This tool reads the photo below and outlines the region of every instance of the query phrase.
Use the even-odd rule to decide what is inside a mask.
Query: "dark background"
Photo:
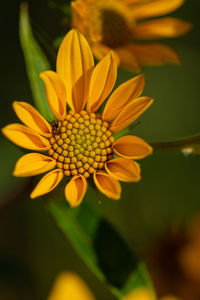
[[[0,299],[10,300],[37,299],[46,299],[54,278],[62,270],[73,270],[80,274],[90,286],[99,299],[112,299],[106,288],[97,281],[75,253],[68,242],[63,239],[54,224],[40,199],[31,200],[19,190],[24,184],[24,180],[12,178],[12,171],[16,160],[22,153],[1,136],[0,141],[1,176],[0,187],[1,194],[0,223]],[[102,209],[105,215],[123,235],[133,249],[136,249],[139,254],[145,255],[149,246],[155,243],[158,237],[170,227],[186,224],[192,216],[198,213],[200,208],[199,185],[200,156],[185,156],[179,152],[171,152],[167,151],[154,154],[141,162],[143,179],[139,184],[123,184],[123,198],[118,202],[103,200]],[[194,24],[193,30],[186,36],[167,41],[171,45],[179,52],[182,58],[182,66],[149,67],[144,69],[146,77],[146,86],[144,94],[155,98],[155,102],[142,118],[142,124],[135,129],[135,133],[148,141],[155,142],[179,138],[199,132],[200,128],[199,114],[200,110],[199,84],[200,72],[200,20],[199,16],[200,4],[198,0],[189,0],[173,15],[189,21]],[[16,120],[11,105],[14,100],[31,101],[32,98],[26,73],[24,61],[19,41],[18,30],[19,1],[12,0],[1,2],[1,85],[1,127]],[[63,15],[58,11],[49,7],[49,1],[28,0],[32,23],[35,28],[47,33],[50,41],[64,32]],[[119,70],[119,82],[124,81],[134,75],[125,71]]]

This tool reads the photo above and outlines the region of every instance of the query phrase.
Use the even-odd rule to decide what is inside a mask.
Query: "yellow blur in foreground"
[[[189,225],[188,232],[188,240],[186,244],[181,251],[179,255],[179,261],[183,269],[185,274],[191,279],[198,283],[199,286],[200,282],[200,215],[197,215],[191,222]]]
[[[84,282],[77,274],[70,272],[64,272],[57,277],[54,284],[49,296],[46,300],[93,300],[97,299],[95,297],[88,287]],[[120,299],[123,300],[157,300],[151,292],[144,288],[138,288],[126,296]],[[166,296],[159,299],[162,300],[181,300],[177,298],[172,296]]]

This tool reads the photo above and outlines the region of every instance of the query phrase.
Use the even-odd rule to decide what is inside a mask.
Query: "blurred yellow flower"
[[[87,190],[87,179],[92,175],[97,188],[108,197],[116,200],[120,198],[121,188],[119,181],[136,182],[140,180],[140,165],[132,159],[141,159],[152,153],[152,148],[144,141],[138,137],[131,135],[124,136],[115,141],[113,134],[118,132],[134,121],[152,104],[153,99],[148,97],[140,97],[144,87],[144,76],[140,75],[119,86],[108,99],[102,114],[97,113],[98,109],[111,92],[115,83],[117,74],[117,67],[111,51],[94,68],[94,63],[92,53],[87,41],[81,33],[75,30],[71,30],[64,39],[59,49],[57,59],[57,73],[52,71],[46,71],[40,74],[46,86],[46,93],[49,105],[56,119],[51,124],[46,121],[34,107],[24,102],[14,102],[13,107],[18,117],[25,125],[17,124],[9,124],[1,130],[5,136],[20,147],[41,152],[48,151],[48,156],[38,153],[30,153],[21,157],[16,164],[14,171],[14,176],[31,176],[54,170],[46,174],[37,185],[31,194],[31,199],[43,195],[53,190],[65,176],[70,179],[65,188],[65,196],[72,207],[79,206]],[[67,112],[66,102],[72,110]]]
[[[196,282],[200,283],[200,216],[198,215],[192,222],[189,227],[189,238],[188,243],[184,246],[179,255],[179,260],[182,267],[186,275],[190,277],[191,279],[196,281]]]
[[[62,272],[56,279],[54,283],[53,287],[47,300],[93,300],[97,299],[95,297],[84,282],[77,274],[70,272]],[[156,298],[152,293],[152,292],[147,289],[143,288],[138,288],[126,296],[120,299],[123,300],[156,300]],[[167,296],[165,297],[159,299],[161,300],[179,300],[178,298],[171,296]]]
[[[150,42],[144,43],[143,40],[156,40],[162,38],[167,38],[176,37],[184,34],[190,30],[192,24],[179,19],[171,17],[164,17],[157,19],[145,20],[154,17],[162,16],[172,12],[181,6],[185,0],[75,0],[72,4],[72,26],[77,28],[85,35],[92,46],[92,50],[95,56],[100,59],[112,49],[114,52],[121,66],[138,73],[141,69],[141,65],[162,65],[167,62],[175,63],[179,63],[180,59],[176,52],[170,47],[162,43],[154,42]],[[137,42],[139,40],[143,42]]]
[[[63,272],[57,277],[55,281],[52,289],[47,299],[48,300],[95,300],[95,298],[92,293],[84,282],[77,274],[70,272]]]

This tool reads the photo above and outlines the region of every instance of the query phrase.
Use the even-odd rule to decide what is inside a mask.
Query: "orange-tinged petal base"
[[[126,182],[136,182],[140,180],[140,172],[141,172],[139,164],[134,161],[130,159],[122,158],[116,158],[112,160],[111,160],[106,163],[105,168],[108,173],[109,174],[115,178],[115,179]]]
[[[72,178],[66,186],[65,191],[65,195],[66,199],[69,203],[71,207],[75,207],[79,206],[82,201],[85,194],[87,190],[87,181],[84,176],[80,175],[73,176]]]
[[[94,181],[98,189],[105,195],[109,198],[114,199],[112,200],[117,200],[120,198],[121,192],[121,186],[119,182],[109,175],[102,171],[98,171],[96,172],[95,172],[93,177],[94,179]]]
[[[37,197],[38,197],[50,192],[51,191],[58,185],[63,178],[63,171],[59,169],[56,169],[46,174],[39,182],[31,194],[30,197],[33,199]]]
[[[17,162],[14,170],[13,175],[19,177],[24,177],[37,175],[48,171],[52,169],[56,166],[56,161],[50,157],[43,155],[39,153],[30,153],[21,157]]]
[[[151,154],[152,152],[152,147],[143,140],[141,138],[131,135],[127,135],[129,136],[124,136],[118,139],[113,145],[113,149],[114,153],[118,155],[126,158],[137,159],[141,159]]]
[[[2,130],[3,134],[11,141],[17,145],[24,148],[32,150],[43,151],[47,151],[50,147],[50,145],[48,140],[41,136],[32,129],[20,124],[12,124],[5,126]]]

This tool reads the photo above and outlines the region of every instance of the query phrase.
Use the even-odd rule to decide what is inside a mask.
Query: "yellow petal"
[[[145,39],[165,38],[170,37],[176,37],[184,34],[190,30],[192,25],[188,22],[186,22],[176,18],[167,17],[165,18],[158,19],[156,20],[152,20],[142,23],[135,27],[134,31],[133,32],[134,37]]]
[[[65,189],[65,195],[66,199],[69,203],[71,207],[75,207],[79,206],[82,201],[87,190],[87,181],[85,177],[81,175],[75,175],[77,176],[73,176],[72,178],[66,186]]]
[[[141,98],[134,99],[125,106],[115,119],[112,124],[110,128],[111,131],[113,132],[117,132],[121,130],[126,127],[138,118],[153,102],[153,99],[148,97],[139,97]]]
[[[108,101],[103,112],[102,116],[105,121],[110,122],[115,119],[124,107],[126,105],[132,100],[135,98],[139,97],[143,91],[145,83],[144,76],[143,74],[135,77],[122,84],[113,92]]]
[[[91,45],[92,51],[94,55],[98,60],[102,60],[104,57],[105,56],[113,50],[109,47],[99,42],[95,42]],[[113,53],[117,66],[119,65],[119,57],[117,53],[115,52],[117,51],[113,51]]]
[[[130,159],[124,158],[116,158],[109,161],[105,164],[105,168],[109,175],[110,175],[116,179],[121,181],[128,182],[136,182],[140,180],[140,172],[141,172],[139,164],[134,161]]]
[[[24,148],[32,150],[43,151],[47,151],[50,147],[50,145],[49,141],[45,138],[41,136],[32,129],[20,124],[12,124],[5,126],[2,130],[3,134],[11,141],[17,145]]]
[[[61,44],[58,52],[57,61],[57,72],[60,77],[64,83],[66,87],[67,93],[67,100],[69,105],[77,112],[81,111],[84,107],[86,103],[88,96],[89,85],[90,79],[94,64],[93,56],[91,50],[87,41],[84,37],[78,30],[72,29],[65,37]]]
[[[51,191],[58,185],[63,178],[63,171],[59,169],[56,169],[46,174],[39,182],[36,186],[32,193],[31,193],[30,197],[33,199],[37,197],[38,197],[50,192]]]
[[[175,10],[181,6],[184,2],[186,0],[151,0],[153,1],[148,1],[140,2],[142,3],[134,7],[133,12],[134,17],[136,20],[146,18],[164,15],[169,13]]]
[[[95,299],[92,293],[87,286],[79,276],[74,273],[70,272],[63,272],[57,277],[49,296],[48,296],[47,300],[95,300]]]
[[[147,289],[145,288],[140,288],[136,289],[131,292],[126,296],[121,299],[122,300],[156,300],[155,296]]]
[[[21,121],[30,128],[34,129],[35,131],[44,136],[49,137],[51,136],[52,127],[51,126],[41,115],[34,107],[29,104],[25,102],[21,102],[15,101],[13,103],[13,108],[16,114]]]
[[[30,153],[23,156],[17,161],[13,174],[14,176],[21,177],[32,176],[40,174],[48,171],[52,169],[56,166],[56,162],[53,158],[37,153]]]
[[[70,3],[73,10],[74,8],[81,17],[86,17],[87,11],[87,6],[86,2],[88,1],[82,0],[77,0],[75,1]],[[73,25],[75,24],[72,21]]]
[[[121,66],[126,69],[134,72],[137,73],[141,71],[141,68],[139,63],[134,53],[131,48],[131,45],[127,45],[125,46],[120,48],[116,48],[115,51],[116,54],[118,55],[120,63]]]
[[[180,58],[176,52],[170,47],[164,44],[158,43],[149,43],[139,44],[134,43],[131,47],[131,50],[134,54],[140,64],[145,65],[162,65],[168,62],[177,64],[180,63]]]
[[[141,159],[151,154],[153,150],[151,146],[139,137],[131,135],[127,135],[129,136],[124,136],[118,139],[113,145],[113,149],[114,153],[118,155],[126,158],[137,159]]]
[[[89,91],[89,96],[88,100],[87,107],[88,112],[93,112],[97,111],[100,106],[106,98],[110,93],[115,83],[117,74],[117,68],[115,60],[112,52],[108,54],[98,63],[93,72],[91,79]]]
[[[121,193],[121,186],[119,182],[109,175],[107,174],[103,171],[96,171],[93,176],[94,181],[98,189],[106,196],[111,199],[116,200],[120,199]]]
[[[100,60],[102,60],[104,57],[105,56],[113,50],[109,47],[103,44],[98,42],[94,42],[92,45],[92,51],[94,55],[95,56]]]
[[[66,112],[66,90],[64,85],[62,81],[55,72],[51,71],[45,71],[40,74],[41,79],[44,81],[46,90],[47,99],[50,107],[54,115],[57,120],[62,120],[65,118]]]
[[[85,24],[86,11],[86,7],[84,2],[82,1],[76,1],[78,0],[71,2],[71,6],[72,22],[74,28],[76,28],[85,35],[86,35],[87,31],[87,28]]]

